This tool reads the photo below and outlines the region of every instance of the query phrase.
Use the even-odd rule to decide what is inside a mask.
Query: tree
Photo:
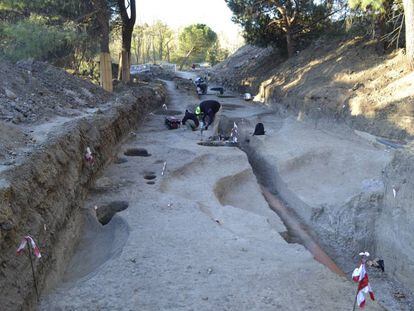
[[[135,27],[132,38],[131,47],[134,52],[135,59],[136,63],[138,63],[142,60],[143,57],[142,48],[144,41],[144,26],[135,26]]]
[[[103,88],[111,93],[113,91],[112,78],[112,66],[110,53],[109,48],[109,36],[110,32],[109,23],[109,10],[107,4],[105,0],[91,0],[96,12],[96,20],[99,26],[100,34],[100,83]]]
[[[224,61],[228,56],[229,55],[229,51],[225,49],[224,49],[220,46],[220,42],[217,40],[213,45],[208,51],[206,60],[213,66],[220,62]]]
[[[131,45],[132,35],[136,19],[136,7],[135,0],[117,0],[118,9],[121,17],[122,27],[122,48],[119,65],[118,79],[124,81],[128,82],[130,79],[131,52]],[[128,10],[129,9],[130,13],[128,16]]]
[[[376,15],[376,19],[375,23],[376,25],[375,29],[377,41],[381,39],[385,33],[385,24],[387,21],[386,17],[388,12],[392,11],[392,0],[349,0],[350,8],[360,8],[366,12]],[[414,70],[414,0],[402,0],[403,4],[405,21],[405,37],[406,53],[409,67]]]
[[[168,47],[169,43],[173,40],[173,33],[171,29],[166,24],[161,22],[162,21],[158,21],[152,26],[153,30],[153,33],[156,43],[158,51],[158,56],[161,61],[165,59],[164,54],[164,53],[168,53]]]
[[[36,59],[52,61],[65,58],[69,59],[73,58],[79,48],[85,44],[93,27],[91,17],[93,14],[90,1],[72,0],[54,0],[56,1],[44,0],[30,1],[24,0],[2,0],[0,6],[0,54],[14,61],[24,58],[32,57]]]
[[[365,15],[368,15],[373,21],[373,36],[377,43],[376,50],[381,54],[385,51],[385,43],[384,36],[387,32],[387,17],[391,9],[392,4],[392,0],[349,0],[349,4],[350,8],[355,10],[360,9],[364,11]]]
[[[210,49],[217,40],[217,34],[209,27],[203,24],[196,24],[185,27],[179,36],[179,48],[182,59],[180,71],[187,62],[190,56],[194,54],[198,54],[200,56],[204,59],[208,50]]]
[[[328,14],[329,5],[319,1],[305,0],[225,0],[228,6],[233,11],[233,21],[241,25],[244,30],[244,38],[248,43],[260,46],[275,45],[290,56],[294,54],[298,40],[315,34],[320,27],[321,23],[329,17],[331,13]],[[315,30],[313,34],[311,30]]]
[[[409,66],[411,70],[414,70],[414,0],[403,0],[404,11],[405,17],[405,31],[406,53]]]
[[[284,37],[285,43],[289,57],[293,55],[295,50],[293,33],[295,25],[297,24],[299,12],[299,5],[298,0],[266,0],[262,1],[250,0],[226,0],[227,4],[234,14],[234,21],[244,26],[245,30],[254,37],[256,37],[257,33],[264,32],[264,35],[269,34],[270,36],[277,37],[275,41],[281,41],[280,37]],[[247,41],[251,41],[252,37],[247,37]],[[265,38],[265,42],[269,39]]]

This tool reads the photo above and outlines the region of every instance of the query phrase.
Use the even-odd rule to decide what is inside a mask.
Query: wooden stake
[[[358,291],[359,287],[359,282],[358,285],[354,301],[353,310],[354,311],[355,311],[357,301],[357,297],[359,290]]]
[[[30,244],[28,241],[27,245],[29,257],[30,260],[32,273],[34,285],[35,290],[37,299],[37,302],[39,302],[39,294],[37,286],[37,282],[36,280],[34,268],[33,263],[31,251]]]

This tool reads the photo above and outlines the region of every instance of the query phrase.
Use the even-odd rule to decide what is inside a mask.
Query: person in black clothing
[[[199,95],[208,93],[207,92],[207,83],[203,78],[199,77],[195,79],[195,84],[197,88],[197,92]]]
[[[209,126],[213,123],[216,115],[220,110],[221,109],[221,105],[218,101],[212,100],[205,100],[200,103],[199,108],[201,109],[199,109],[202,114],[202,120],[205,126],[206,131],[207,130]]]
[[[191,128],[193,131],[196,130],[199,126],[199,121],[196,115],[196,114],[190,112],[190,111],[187,110],[186,109],[184,118],[182,120],[182,124],[184,125],[188,124],[186,125]]]

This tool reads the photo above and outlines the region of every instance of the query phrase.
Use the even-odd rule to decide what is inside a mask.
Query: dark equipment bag
[[[263,123],[257,123],[255,127],[255,130],[253,135],[265,135],[265,132]]]
[[[178,129],[180,127],[181,121],[181,120],[177,118],[172,116],[169,116],[165,118],[165,123],[169,130],[170,129]]]

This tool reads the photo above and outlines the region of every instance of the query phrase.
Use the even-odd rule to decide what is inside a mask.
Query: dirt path
[[[246,155],[237,148],[212,148],[197,145],[199,133],[180,129],[172,131],[165,129],[162,115],[152,114],[138,133],[131,133],[131,137],[119,153],[120,159],[108,168],[105,174],[98,182],[85,207],[85,214],[88,220],[82,240],[62,283],[43,298],[39,308],[43,310],[297,310],[348,310],[352,308],[355,286],[314,260],[308,251],[299,244],[288,244],[280,233],[287,231],[282,222],[269,208],[262,195]],[[127,201],[128,208],[116,214],[106,226],[102,226],[94,219],[94,206],[102,207],[114,201]],[[184,111],[187,105],[197,103],[194,98],[178,93],[173,84],[169,83],[170,100],[169,109]],[[232,106],[228,99],[224,112],[243,119],[250,111],[258,115],[267,111],[254,107]],[[146,149],[151,156],[143,157],[129,157],[122,155],[125,150],[138,147]],[[367,310],[382,310],[374,303],[368,302]],[[166,161],[165,175],[160,174]]]

